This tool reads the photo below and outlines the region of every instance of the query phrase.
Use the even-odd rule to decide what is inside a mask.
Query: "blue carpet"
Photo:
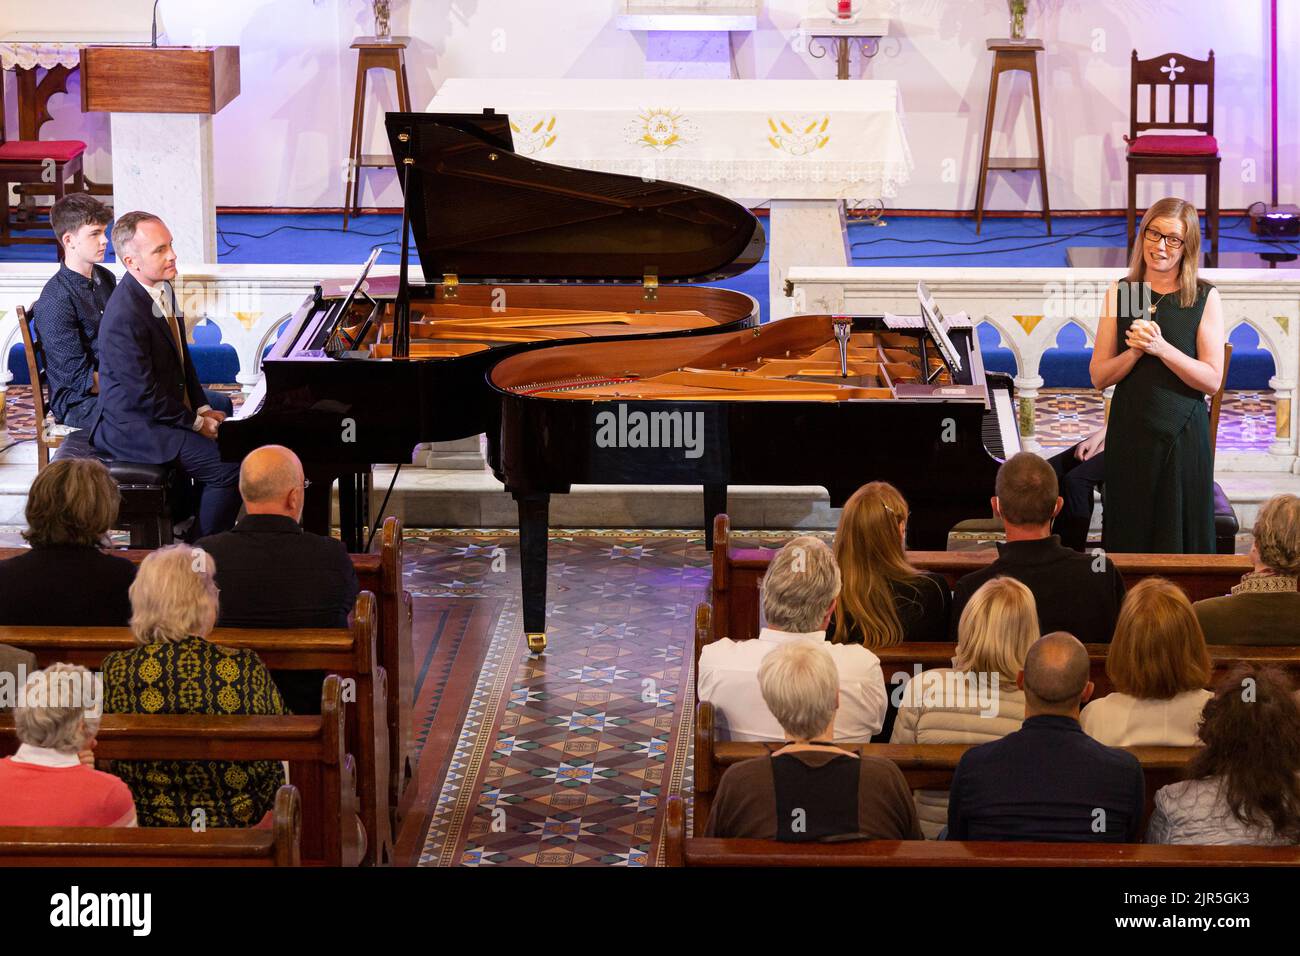
[[[1121,217],[1057,218],[1054,235],[1047,236],[1041,220],[988,219],[977,236],[973,218],[887,217],[885,227],[855,221],[849,228],[854,265],[916,267],[1063,267],[1068,246],[1118,246],[1125,227]],[[220,261],[231,263],[362,263],[374,245],[383,246],[379,264],[397,264],[399,215],[367,215],[353,220],[347,233],[342,230],[342,214],[223,214],[218,217]],[[1055,349],[1044,355],[1041,372],[1048,387],[1089,387],[1083,331],[1073,324],[1061,332]],[[1258,348],[1258,335],[1243,325],[1231,336],[1235,348],[1229,388],[1265,388],[1274,371],[1271,354]],[[196,329],[195,361],[204,382],[231,382],[237,367],[232,350]],[[716,285],[748,293],[760,302],[764,316],[768,315],[768,268],[766,259],[747,273]],[[1278,247],[1259,242],[1249,232],[1244,217],[1223,219],[1221,251],[1248,251]],[[989,368],[1013,372],[1014,364],[1010,351],[997,347],[997,332],[985,324],[979,332]],[[53,261],[53,246],[0,246],[0,262]],[[27,382],[20,345],[8,357],[17,384]]]

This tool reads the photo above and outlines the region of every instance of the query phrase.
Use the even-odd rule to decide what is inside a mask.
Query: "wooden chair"
[[[76,140],[49,141],[43,140],[5,141],[4,88],[3,71],[0,71],[0,199],[3,203],[3,215],[0,219],[0,246],[13,244],[58,243],[57,239],[42,226],[45,235],[16,237],[12,233],[9,187],[14,184],[47,184],[56,201],[65,196],[67,179],[72,178],[74,192],[84,191],[83,155],[87,144]]]
[[[1127,249],[1131,253],[1136,236],[1136,188],[1138,175],[1200,175],[1206,178],[1205,212],[1210,248],[1207,264],[1216,267],[1219,241],[1219,189],[1220,155],[1214,132],[1214,54],[1211,49],[1207,60],[1196,60],[1177,53],[1168,53],[1146,60],[1139,59],[1137,51],[1133,49],[1131,63],[1130,131],[1127,137]],[[1204,90],[1205,119],[1197,120],[1197,89]],[[1140,90],[1145,90],[1146,120],[1138,120]],[[1172,130],[1189,130],[1200,135],[1166,134]]]
[[[168,867],[187,866],[292,867],[301,866],[300,847],[302,828],[300,792],[293,785],[284,785],[277,791],[273,813],[274,824],[270,830],[218,828],[196,833],[187,828],[54,828],[0,827],[0,867]]]
[[[31,385],[37,432],[38,472],[49,463],[51,448],[62,448],[61,456],[70,457],[94,457],[103,462],[118,485],[121,496],[119,522],[130,534],[132,547],[152,549],[173,543],[173,501],[177,484],[184,479],[173,466],[117,461],[90,444],[88,429],[79,429],[66,436],[55,435],[53,416],[48,410],[49,390],[44,351],[35,329],[34,306],[27,309],[17,306],[16,313],[23,343]]]

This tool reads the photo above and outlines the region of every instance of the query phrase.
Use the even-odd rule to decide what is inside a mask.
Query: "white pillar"
[[[730,79],[736,76],[731,34],[726,31],[692,31],[666,30],[647,32],[647,48],[644,74],[646,79]]]
[[[847,266],[851,260],[846,227],[844,201],[836,199],[813,200],[771,200],[768,235],[769,249],[769,313],[765,320],[775,320],[795,314],[793,300],[785,294],[786,275],[792,266]]]
[[[113,173],[113,209],[116,216],[139,209],[159,215],[173,235],[173,244],[181,267],[217,262],[217,250],[211,114],[112,113],[111,118]]]

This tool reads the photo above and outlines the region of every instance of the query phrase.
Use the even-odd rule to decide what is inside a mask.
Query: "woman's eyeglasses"
[[[1158,244],[1163,238],[1169,250],[1178,250],[1183,247],[1184,241],[1181,237],[1164,234],[1152,228],[1148,227],[1144,232],[1144,236],[1147,241],[1153,244]]]

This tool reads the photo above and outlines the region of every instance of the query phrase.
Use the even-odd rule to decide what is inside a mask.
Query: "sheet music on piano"
[[[257,412],[260,408],[265,399],[267,390],[266,378],[264,374],[257,383],[247,395],[239,409],[230,417],[234,420],[241,420]]]

